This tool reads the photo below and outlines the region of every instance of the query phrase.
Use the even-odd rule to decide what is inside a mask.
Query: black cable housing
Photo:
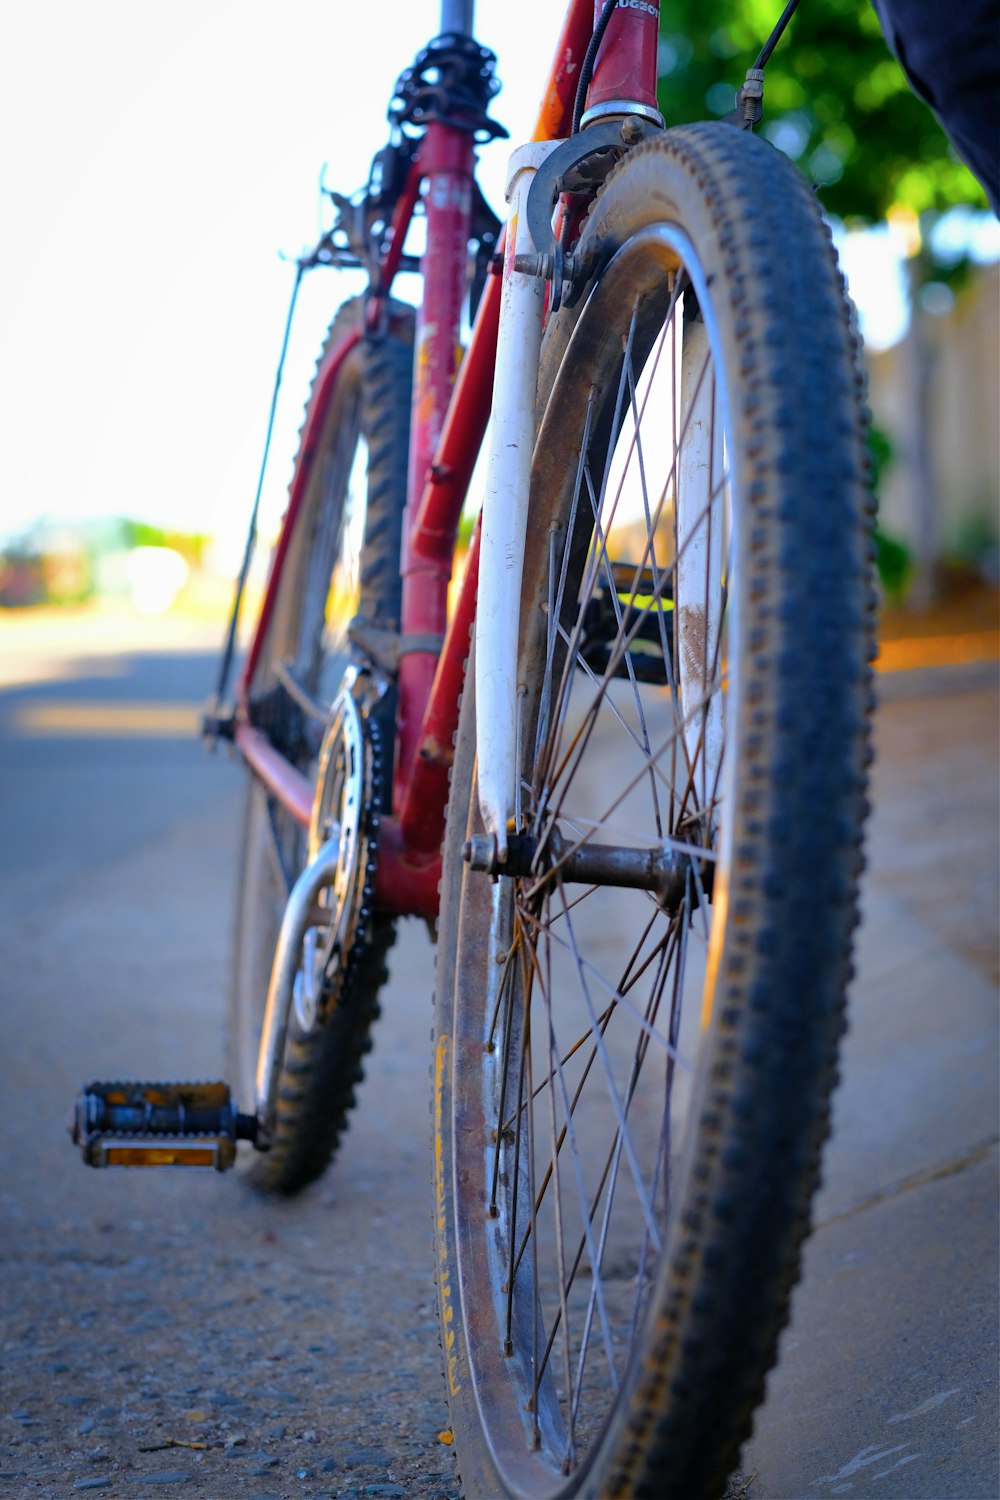
[[[755,69],[764,69],[777,43],[780,39],[792,15],[799,4],[799,0],[789,0],[782,13],[775,27],[760,53],[754,65]]]
[[[287,315],[270,406],[263,452],[242,562],[237,582],[234,601],[219,669],[216,692],[216,704],[220,709],[226,693],[235,649],[240,610],[255,547],[257,522],[274,427],[278,400],[296,305],[301,282],[306,266],[301,259],[296,264],[296,274]]]
[[[587,94],[592,78],[598,51],[618,0],[606,0],[605,7],[595,27],[582,64],[574,103],[572,127],[572,134],[578,133],[585,106]]]

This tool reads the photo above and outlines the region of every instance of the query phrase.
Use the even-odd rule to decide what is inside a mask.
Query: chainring
[[[344,993],[356,957],[365,942],[374,891],[377,851],[377,834],[382,792],[382,758],[377,724],[365,716],[356,696],[358,677],[349,676],[334,704],[319,753],[315,796],[309,831],[308,856],[311,863],[323,845],[336,838],[339,845],[334,879],[318,894],[319,920],[307,930],[303,945],[302,962],[294,984],[294,1011],[300,1028],[307,1033],[327,1019]]]

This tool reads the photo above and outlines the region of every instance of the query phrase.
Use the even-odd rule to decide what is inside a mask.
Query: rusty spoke
[[[573,641],[564,663],[556,700],[554,731],[541,767],[542,779],[553,786],[559,778],[551,776],[551,761],[558,751],[571,693],[575,659],[582,634],[586,605],[592,595],[600,569],[600,555],[588,560],[577,606],[577,615],[573,632]],[[623,401],[627,387],[625,368],[634,339],[637,319],[637,308],[633,307],[628,332],[624,341],[624,360],[617,393],[612,425],[613,432],[619,430]],[[590,468],[587,456],[589,441],[588,446],[581,445],[581,457],[571,513],[574,521],[579,503],[581,477],[591,486]],[[609,445],[601,486],[599,508],[603,508],[613,455],[613,445]],[[568,568],[568,558],[575,525],[567,529],[564,545],[563,576]],[[613,510],[619,500],[616,494]]]
[[[623,989],[615,986],[601,974],[592,961],[577,953],[572,943],[562,938],[550,924],[545,924],[544,930],[554,946],[576,959],[592,980],[626,1011],[641,1029],[649,1032],[650,1038],[659,1045],[666,1054],[673,1057],[675,1065],[690,1072],[689,1065],[677,1049],[672,1047],[661,1033],[649,1028],[640,1009],[629,1000],[628,988]],[[536,917],[530,916],[530,923],[535,929],[541,931],[544,924]]]
[[[514,1145],[514,1170],[510,1196],[509,1251],[506,1294],[507,1302],[504,1348],[507,1355],[513,1354],[512,1324],[513,1320],[514,1255],[517,1238],[517,1208],[521,1161],[521,1138],[524,1109],[523,1103],[528,1069],[530,1061],[530,982],[524,978],[524,947],[520,945],[522,976],[522,993],[524,997],[523,1038],[520,1061]],[[497,1134],[498,1151],[504,1131],[498,1127]],[[529,1181],[529,1195],[532,1202],[534,1196]]]
[[[572,781],[588,744],[602,706],[607,706],[607,689],[622,656],[635,638],[650,610],[660,603],[669,580],[665,574],[658,593],[654,593],[645,609],[636,611],[636,619],[623,637],[614,645],[602,678],[596,681],[595,695],[557,768],[548,777],[551,786]],[[687,760],[683,729],[725,683],[721,678],[710,685],[707,692],[686,711],[682,711],[675,677],[671,675],[669,684],[675,722],[673,730],[643,766],[638,775],[628,786],[629,791],[646,772],[649,764],[656,766],[668,750],[682,749]],[[692,530],[691,537],[717,497],[711,494],[702,513]],[[672,781],[671,773],[659,767],[657,772],[668,786]],[[538,808],[548,810],[549,797],[538,797]],[[677,555],[681,557],[690,541],[690,535]],[[561,804],[557,803],[555,817],[561,814]],[[632,600],[636,598],[637,581],[633,586]],[[645,568],[648,547],[640,565]]]
[[[499,981],[496,1007],[500,1006],[502,998],[506,994],[502,1046],[500,1093],[498,1106],[496,1137],[494,1144],[490,1191],[489,1211],[490,1217],[496,1217],[498,1210],[498,1192],[503,1133],[499,1125],[504,1116],[510,1069],[514,1010],[513,977],[516,970],[516,953],[521,946],[515,932],[511,930],[510,943],[505,956],[502,974]],[[498,1009],[494,1009],[490,1032],[491,1045],[496,1045],[493,1041]],[[508,924],[505,920],[501,929],[501,935],[506,935]],[[502,902],[501,912],[506,913],[507,902]]]
[[[558,584],[554,588],[555,576],[555,553],[556,535],[554,529],[549,536],[549,574],[546,658],[543,679],[542,699],[538,720],[535,761],[536,766],[535,785],[540,788],[546,782],[552,756],[555,752],[557,735],[551,735],[549,729],[556,630],[556,623],[561,617],[568,573],[570,550],[568,540],[574,534],[581,490],[581,480],[589,447],[595,395],[592,391],[588,402],[572,503],[566,532],[567,538],[559,568]]]
[[[544,873],[526,893],[527,898],[536,895],[590,838],[590,832],[571,842],[567,848],[561,851],[558,858],[546,865]],[[602,827],[645,775],[648,766],[645,762],[620,788],[618,794],[607,807],[602,818],[594,821],[594,828]],[[678,733],[676,726],[658,746],[649,761],[655,766],[662,760],[668,749],[677,741]],[[539,851],[544,848],[548,830],[554,827],[561,812],[557,809],[539,839]],[[685,723],[700,711],[701,703],[693,704],[685,718]]]
[[[606,1089],[617,1120],[619,1130],[623,1132],[625,1151],[637,1194],[647,1226],[655,1244],[659,1249],[659,1234],[651,1204],[647,1196],[638,1160],[625,1124],[625,1114],[617,1087],[613,1068],[601,1032],[595,1031],[595,1040],[604,1072]],[[593,1024],[596,1015],[583,959],[576,942],[572,919],[567,912],[567,924],[571,934],[572,956],[576,966],[581,991]],[[655,1030],[647,1019],[643,1016],[643,1029],[647,1036],[656,1035]],[[591,1265],[595,1264],[591,1256]]]
[[[560,1180],[560,1154],[555,1148],[558,1133],[557,1126],[556,1095],[558,1090],[565,1124],[565,1139],[569,1147],[569,1159],[580,1205],[585,1214],[588,1202],[581,1154],[575,1131],[570,1098],[556,1043],[550,984],[539,982],[546,1014],[549,1065],[553,1070],[559,1088],[548,1088],[551,1137],[553,1148],[550,1160],[552,1167],[552,1198],[556,1232],[560,1314],[563,1331],[564,1374],[569,1410],[569,1429],[566,1459],[569,1464],[573,1463],[575,1406],[571,1359],[571,1342],[568,1312],[568,1295],[573,1281],[567,1279],[565,1235]],[[598,1312],[612,1387],[617,1389],[618,1379],[608,1313],[603,1293],[598,1291]],[[597,1276],[597,1262],[589,1220],[585,1220],[584,1233],[590,1263]]]
[[[592,1207],[592,1216],[596,1214],[606,1182],[608,1186],[604,1207],[599,1248],[599,1268],[603,1265],[623,1147],[622,1133],[620,1127],[612,1143]],[[649,1044],[648,1034],[640,1033],[637,1038],[624,1104],[624,1112],[627,1120]],[[660,970],[652,988],[646,1014],[650,1026],[654,1026],[670,969],[669,942],[664,945]],[[585,1319],[580,1355],[577,1390],[580,1392],[586,1353],[593,1321],[596,1289],[592,1286]],[[653,1172],[652,1189],[655,1199],[655,1185],[658,1175],[658,1159]],[[668,939],[674,939],[678,929],[678,923],[672,923]],[[648,1229],[644,1237],[644,1245],[649,1243]],[[637,1293],[642,1283],[639,1277]],[[669,1096],[666,1107],[669,1112]]]
[[[659,981],[647,1006],[647,1016],[651,1026],[655,1019],[670,963],[670,958],[665,950],[670,946],[675,929],[674,925],[651,957],[659,953],[662,959],[663,980]],[[596,1190],[589,1206],[588,1217],[591,1224],[596,1215],[611,1166],[616,1154],[620,1156],[620,1131],[613,1140]],[[599,1279],[599,1265],[595,1270],[591,1294],[588,1304],[588,1313],[578,1369],[577,1401],[580,1393],[586,1345],[589,1341],[589,1329],[592,1324],[593,1310],[596,1303],[596,1286]],[[566,1287],[567,1297],[574,1282],[582,1260],[587,1241],[584,1234],[579,1240]],[[539,1375],[540,1380],[558,1332],[558,1314],[549,1335]],[[633,1070],[627,1104],[630,1105],[649,1040],[643,1049],[640,1060]],[[602,1228],[602,1247],[599,1257],[603,1258],[603,1246],[606,1241],[608,1212],[606,1208],[605,1222]],[[596,1054],[596,1047],[587,1066]]]

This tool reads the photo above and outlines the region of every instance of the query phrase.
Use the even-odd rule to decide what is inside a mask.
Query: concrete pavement
[[[4,661],[22,688],[0,694],[1,866],[6,1002],[2,1069],[7,1100],[8,1343],[5,1356],[16,1440],[0,1473],[0,1494],[62,1494],[93,1471],[87,1443],[103,1441],[123,1493],[167,1464],[142,1446],[149,1432],[207,1440],[188,1493],[244,1495],[238,1429],[273,1478],[303,1494],[331,1492],[314,1462],[318,1429],[341,1470],[335,1483],[399,1479],[413,1500],[452,1492],[436,1433],[445,1422],[430,1301],[425,1128],[431,955],[417,926],[407,927],[384,1002],[387,1013],[346,1151],[327,1181],[293,1207],[251,1204],[230,1184],[205,1179],[82,1173],[60,1130],[73,1088],[105,1069],[189,1071],[195,1049],[207,1070],[218,1067],[238,795],[236,772],[177,737],[172,720],[131,740],[80,734],[80,719],[52,717],[58,703],[195,704],[211,677],[207,638],[118,659],[115,635],[58,642],[22,633]],[[864,919],[835,1126],[802,1284],[736,1492],[755,1500],[848,1495],[851,1500],[993,1500],[1000,1491],[996,1444],[997,830],[997,669],[975,662],[883,677]],[[296,1407],[297,1426],[279,1440],[240,1375],[246,1369]],[[406,1143],[398,1156],[382,1149],[386,1128]],[[25,705],[48,703],[49,719],[24,717]],[[356,1459],[380,1443],[393,1462]],[[393,1401],[383,1402],[386,1369],[395,1371]]]
[[[995,667],[885,683],[877,725],[878,750],[863,922],[832,1138],[792,1321],[743,1462],[744,1492],[754,1500],[821,1500],[837,1494],[856,1500],[992,1500],[1000,1491],[997,1451],[997,1119],[998,704]]]

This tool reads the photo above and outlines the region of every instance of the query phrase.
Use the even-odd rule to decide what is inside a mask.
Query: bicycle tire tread
[[[395,921],[377,916],[370,920],[358,951],[352,955],[339,997],[328,1022],[303,1035],[291,1017],[278,1093],[274,1144],[247,1168],[247,1180],[260,1191],[288,1196],[298,1193],[326,1170],[347,1130],[358,1087],[364,1076],[363,1060],[372,1047],[371,1031],[380,1013],[378,993],[388,977],[387,957],[395,939]],[[368,446],[368,486],[364,541],[361,558],[358,614],[387,630],[398,629],[401,601],[399,562],[403,504],[405,498],[414,317],[412,308],[394,301],[389,303],[387,336],[359,346],[363,433]],[[331,325],[317,364],[317,381],[330,354],[364,317],[361,298],[344,304]]]
[[[731,892],[741,937],[727,946],[717,998],[718,1052],[693,1175],[705,1184],[671,1270],[672,1282],[630,1390],[610,1420],[601,1471],[584,1476],[577,1494],[643,1500],[693,1500],[720,1495],[746,1438],[789,1313],[830,1119],[857,907],[868,767],[876,597],[872,580],[871,501],[859,342],[852,331],[845,351],[843,283],[813,193],[793,167],[762,141],[715,124],[679,128],[635,148],[609,175],[585,220],[579,246],[600,274],[617,248],[651,216],[651,202],[676,215],[663,183],[686,183],[685,213],[698,215],[698,234],[718,249],[720,284],[732,301],[727,311],[748,454],[746,564],[755,605],[745,668],[748,727],[742,835]],[[549,320],[537,388],[540,420],[587,300]],[[457,859],[472,767],[458,747],[449,814],[450,855]],[[491,1464],[467,1429],[456,1455],[479,1493],[490,1493]],[[733,1307],[754,1307],[754,1327],[732,1338]],[[453,984],[452,956],[439,956],[439,992]],[[816,598],[839,600],[833,620],[810,606]],[[459,895],[446,861],[442,903]],[[801,815],[789,817],[786,788],[791,784]],[[802,339],[803,323],[825,330],[818,339]],[[815,847],[836,851],[818,870]],[[811,997],[808,1018],[794,1002],[802,993]],[[805,935],[790,953],[788,930]]]
[[[844,1029],[851,932],[857,923],[856,880],[860,867],[872,674],[856,668],[873,654],[875,595],[870,585],[845,596],[833,640],[803,605],[814,591],[829,599],[842,579],[859,577],[871,561],[862,534],[822,502],[843,492],[844,475],[798,439],[804,427],[829,427],[832,415],[851,458],[850,486],[867,485],[866,447],[856,401],[859,349],[854,341],[854,391],[831,390],[831,352],[809,340],[804,366],[798,325],[785,316],[790,301],[813,301],[818,324],[842,318],[843,290],[828,239],[803,178],[761,142],[753,172],[747,172],[747,151],[710,126],[671,131],[668,147],[702,185],[725,178],[726,194],[715,194],[715,227],[728,258],[729,284],[742,294],[734,312],[746,343],[739,374],[755,382],[762,449],[774,433],[792,436],[778,452],[760,452],[749,494],[780,495],[776,517],[758,503],[750,543],[751,589],[760,597],[781,595],[779,615],[750,647],[747,691],[760,744],[772,752],[745,772],[761,798],[757,847],[742,849],[735,895],[741,922],[729,976],[740,1002],[719,1015],[728,1039],[721,1052],[739,1053],[740,1091],[717,1084],[708,1110],[756,1124],[753,1134],[735,1146],[703,1120],[703,1151],[694,1171],[716,1179],[703,1208],[702,1241],[687,1267],[675,1265],[678,1296],[662,1313],[660,1375],[677,1368],[671,1353],[683,1344],[683,1375],[672,1374],[668,1403],[654,1385],[628,1413],[635,1441],[611,1494],[644,1500],[719,1495],[750,1432],[780,1331],[786,1325],[830,1121],[829,1099],[837,1079],[836,1048]],[[822,951],[800,949],[801,972],[762,976],[743,995],[739,963],[786,950],[783,933],[809,931],[816,904],[830,912]],[[807,989],[822,1006],[823,1023],[799,1027],[780,999]],[[737,1350],[725,1321],[745,1298],[757,1309],[748,1352],[746,1326]],[[808,816],[791,820],[767,801],[795,783]],[[810,253],[789,265],[768,257],[791,233],[801,233]],[[733,1230],[711,1226],[737,1225],[748,1250],[736,1268],[738,1287],[724,1280]],[[850,762],[815,753],[817,736],[857,747]],[[798,677],[804,619],[820,629],[805,653],[811,658],[809,684]],[[817,833],[817,817],[844,815],[845,794],[853,806],[844,826]],[[817,872],[815,846],[841,850],[837,863]],[[716,1395],[728,1390],[729,1432],[722,1440]],[[838,721],[816,715],[817,702],[842,704]],[[788,220],[789,187],[805,210],[793,227]],[[787,409],[788,370],[797,369],[793,412]],[[760,1100],[777,1098],[782,1107],[761,1119]],[[788,1079],[806,1079],[792,1108]],[[781,659],[789,631],[796,637],[792,660]],[[665,149],[658,141],[637,149],[635,158]],[[775,1219],[788,1227],[780,1240],[767,1232]],[[813,281],[817,261],[829,269],[824,283]],[[808,285],[795,278],[802,263],[809,266]],[[755,268],[752,283],[738,269],[749,262]],[[759,1043],[763,1019],[767,1018],[768,1046]],[[744,1035],[748,1016],[756,1019],[751,1038]],[[819,876],[828,888],[817,903]],[[815,772],[803,783],[802,764]],[[818,994],[815,972],[826,978]]]

